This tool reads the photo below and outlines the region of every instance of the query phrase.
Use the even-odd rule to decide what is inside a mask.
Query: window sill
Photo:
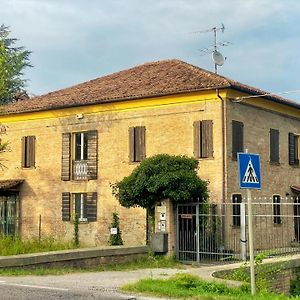
[[[280,162],[269,161],[269,164],[272,165],[276,166],[280,166]]]
[[[202,161],[209,160],[213,160],[216,158],[212,157],[198,157],[197,159]]]

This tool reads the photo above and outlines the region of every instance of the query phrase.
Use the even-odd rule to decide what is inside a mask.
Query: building
[[[245,85],[178,60],[166,60],[142,65],[24,101],[20,101],[4,107],[0,117],[1,124],[7,126],[3,140],[9,140],[10,150],[2,154],[4,166],[1,171],[0,192],[0,221],[1,231],[6,234],[19,234],[24,237],[52,236],[67,240],[73,240],[73,217],[75,212],[80,216],[79,232],[81,242],[86,245],[106,245],[110,234],[111,216],[113,212],[119,212],[123,239],[126,245],[145,244],[145,211],[139,208],[127,209],[121,207],[112,195],[111,184],[130,174],[140,161],[147,157],[160,153],[194,156],[199,160],[199,176],[209,182],[210,200],[214,202],[227,202],[239,204],[246,194],[238,186],[237,152],[247,151],[261,154],[262,189],[252,194],[256,197],[269,197],[280,214],[280,200],[287,195],[293,195],[300,190],[299,163],[300,105],[275,95],[267,95],[261,90]],[[294,226],[289,224],[286,241],[298,239]],[[239,217],[230,219],[230,227],[239,231]],[[281,218],[275,222],[274,233],[281,223]],[[235,206],[235,215],[239,213],[239,206]]]

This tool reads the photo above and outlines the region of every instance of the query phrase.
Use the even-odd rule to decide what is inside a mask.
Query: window
[[[75,193],[71,194],[71,193],[66,192],[62,194],[62,221],[69,221],[74,220],[75,214],[79,215],[78,216],[80,221],[92,222],[97,220],[97,192],[87,193]]]
[[[289,164],[292,165],[299,165],[299,136],[293,133],[289,133]]]
[[[273,195],[273,210],[274,220],[274,224],[280,224],[282,223],[281,218],[281,199],[280,195]]]
[[[241,225],[241,206],[242,198],[241,194],[234,194],[233,196],[232,194],[233,212],[233,226],[237,226],[240,227]]]
[[[22,168],[34,168],[35,166],[35,136],[26,136],[22,137]]]
[[[129,161],[132,162],[139,162],[145,159],[146,156],[145,151],[145,127],[143,126],[139,126],[137,127],[130,127],[129,130]]]
[[[62,180],[70,180],[72,173],[72,180],[90,180],[97,179],[98,157],[98,132],[94,130],[90,131],[71,133],[62,133],[62,172],[61,174]]]
[[[194,125],[194,154],[195,158],[212,158],[213,156],[213,121],[211,120],[204,120],[200,121],[195,121],[193,125]]]
[[[243,128],[244,126],[242,122],[232,120],[232,158],[233,160],[237,160],[237,154],[238,152],[242,152],[244,151],[243,138]]]
[[[279,131],[275,129],[270,129],[270,162],[273,163],[279,163]]]

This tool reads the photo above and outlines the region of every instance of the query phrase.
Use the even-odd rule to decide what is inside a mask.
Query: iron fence
[[[180,261],[184,261],[188,262],[193,261],[201,262],[246,260],[249,256],[248,229],[248,205],[246,199],[239,199],[242,201],[232,201],[235,203],[215,203],[205,204],[201,203],[185,204],[181,204],[177,206],[177,257]],[[271,198],[262,198],[252,199],[255,201],[252,205],[253,214],[254,248],[255,254],[264,253],[268,256],[296,253],[300,252],[300,205],[299,198],[285,198],[283,199],[272,196]]]

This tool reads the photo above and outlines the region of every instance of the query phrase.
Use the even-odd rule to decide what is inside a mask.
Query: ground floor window
[[[232,199],[233,207],[232,205],[233,211],[233,226],[241,227],[241,206],[242,198],[241,194],[234,194],[232,195]]]

